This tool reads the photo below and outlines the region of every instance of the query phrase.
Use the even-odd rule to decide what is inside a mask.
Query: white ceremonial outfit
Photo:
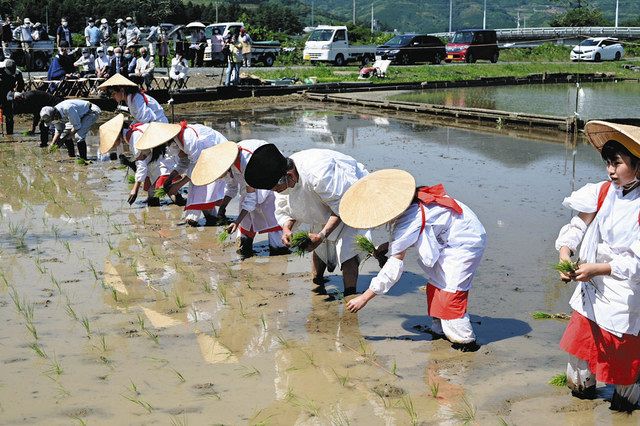
[[[413,246],[417,247],[419,263],[428,278],[428,283],[447,293],[469,292],[475,272],[480,263],[486,244],[486,232],[480,221],[469,207],[456,200],[457,204],[462,208],[462,214],[457,213],[449,208],[433,203],[426,205],[420,202],[413,202],[402,215],[394,221],[388,250],[389,259],[376,277],[371,280],[370,289],[377,294],[385,294],[400,278],[403,272],[404,262],[392,256],[403,252]],[[443,319],[432,316],[433,323],[432,330],[439,334],[444,334],[454,343],[470,343],[476,339],[465,307],[465,312],[458,318]]]
[[[137,122],[146,123],[157,122],[168,123],[168,120],[162,107],[154,98],[142,93],[136,93],[134,94],[130,94],[126,96],[126,103],[129,109],[130,114],[134,117]]]
[[[84,140],[91,127],[97,120],[101,112],[100,108],[93,104],[87,101],[76,99],[72,99],[59,102],[54,108],[61,114],[61,121],[53,121],[57,133],[61,134],[61,138],[66,137],[66,133],[70,131],[75,131],[75,138],[77,143]]]
[[[339,204],[342,197],[352,184],[369,173],[364,166],[351,157],[333,150],[321,149],[308,149],[293,154],[289,157],[294,161],[299,177],[298,183],[284,194],[276,194],[276,218],[281,226],[290,220],[294,220],[311,226],[311,232],[316,233],[320,232],[332,214],[339,215]],[[336,266],[341,267],[342,263],[358,255],[358,251],[354,240],[356,235],[365,232],[354,229],[342,223],[313,251],[327,265],[327,269],[332,272]]]
[[[182,174],[186,174],[190,178],[193,170],[202,150],[211,147],[227,140],[222,134],[213,129],[203,125],[197,124],[188,124],[183,130],[175,139],[180,150],[188,156],[185,158],[177,157],[177,163],[176,170]],[[190,182],[187,203],[184,210],[208,210],[213,209],[224,197],[225,182],[222,180],[217,180],[207,185],[197,186]]]
[[[570,301],[574,314],[561,341],[561,347],[571,355],[567,368],[568,383],[572,389],[580,391],[596,385],[596,380],[615,384],[616,393],[635,405],[640,398],[640,389],[637,362],[640,355],[625,348],[638,346],[638,336],[640,332],[640,254],[640,187],[623,196],[623,190],[611,183],[598,210],[599,195],[607,181],[595,184],[588,184],[574,192],[563,201],[563,206],[585,213],[597,213],[589,227],[577,216],[561,229],[555,244],[557,250],[564,246],[575,252],[580,244],[579,257],[581,262],[592,263],[608,263],[611,268],[611,275],[593,277],[590,282],[579,282]],[[596,324],[601,332],[589,331],[599,354],[589,353],[580,342],[580,336],[570,330],[576,313]],[[635,364],[635,372],[627,366]]]
[[[251,156],[256,149],[268,143],[263,140],[251,139],[238,142],[239,152],[239,157],[224,178],[226,185],[225,196],[233,198],[240,193],[240,209],[249,212],[239,224],[238,235],[245,234],[253,238],[256,233],[268,233],[269,245],[274,248],[283,247],[282,238],[282,229],[275,217],[275,193],[270,190],[256,189],[251,194],[246,191],[247,184],[244,178],[244,172]]]

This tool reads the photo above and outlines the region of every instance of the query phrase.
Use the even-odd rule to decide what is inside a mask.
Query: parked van
[[[446,55],[445,62],[458,61],[463,61],[469,63],[473,63],[480,59],[489,60],[493,63],[497,63],[499,56],[499,49],[497,43],[496,30],[482,30],[470,29],[456,31],[451,41],[446,45]]]

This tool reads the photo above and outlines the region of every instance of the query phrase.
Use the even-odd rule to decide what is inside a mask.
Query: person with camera
[[[223,50],[226,54],[228,63],[227,70],[227,74],[225,80],[225,86],[238,85],[240,77],[240,70],[243,61],[242,50],[242,45],[238,41],[236,37],[229,34],[225,38],[225,46]]]

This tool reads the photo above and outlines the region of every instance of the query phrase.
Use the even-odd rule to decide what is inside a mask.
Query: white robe
[[[294,161],[299,177],[298,183],[285,194],[276,194],[276,218],[281,226],[290,220],[310,225],[312,233],[320,232],[332,214],[339,215],[339,204],[342,197],[352,184],[369,173],[364,166],[351,157],[333,150],[319,149],[311,149],[298,152],[289,157]],[[314,252],[327,264],[327,269],[330,271],[358,254],[354,241],[355,237],[360,231],[341,223]]]
[[[570,301],[571,307],[582,315],[597,323],[600,327],[618,336],[625,334],[638,335],[640,331],[640,227],[639,223],[640,205],[640,188],[635,189],[623,197],[621,189],[612,184],[608,191],[600,210],[584,234],[579,254],[580,262],[599,263],[609,263],[611,270],[611,276],[596,276],[592,280],[596,287],[589,283],[579,283]],[[564,206],[580,212],[591,213],[596,211],[599,190],[604,182],[596,184],[588,184],[573,193],[562,202]],[[572,246],[575,239],[570,236],[570,225],[563,227],[556,243],[556,249],[565,246],[575,250]]]
[[[238,146],[240,147],[239,154],[239,163],[237,160],[224,177],[226,185],[225,195],[233,198],[240,193],[240,209],[249,212],[240,224],[242,228],[259,233],[263,231],[279,227],[278,223],[275,216],[275,196],[273,191],[269,190],[257,189],[252,193],[247,193],[246,189],[247,184],[244,178],[244,172],[253,152],[259,147],[269,143],[265,141],[253,139],[239,141]]]
[[[141,152],[135,148],[135,144],[142,136],[149,124],[143,124],[135,128],[137,129],[132,131],[127,141],[127,134],[131,131],[128,129],[123,129],[123,137],[129,144],[129,148],[136,163],[135,180],[137,182],[143,183],[148,176],[152,187],[157,179],[161,176],[169,175],[177,165],[176,161],[178,149],[174,144],[170,145],[167,149],[167,153],[154,162],[150,162],[151,158],[150,150],[143,159],[137,160]],[[118,150],[119,154],[124,152]]]
[[[154,98],[144,94],[136,93],[128,95],[127,94],[126,101],[130,114],[134,117],[137,122],[146,123],[157,122],[168,123],[168,120],[162,107]]]

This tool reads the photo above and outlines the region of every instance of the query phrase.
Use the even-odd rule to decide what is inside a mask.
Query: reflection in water
[[[564,84],[508,86],[438,89],[415,92],[406,92],[388,97],[392,100],[425,103],[455,107],[481,108],[558,116],[571,116],[575,113],[576,89],[575,84]],[[578,107],[581,118],[585,119],[606,118],[629,118],[640,117],[640,105],[637,101],[640,91],[640,84],[633,82],[620,82],[618,83],[580,83],[581,89],[578,101]]]

